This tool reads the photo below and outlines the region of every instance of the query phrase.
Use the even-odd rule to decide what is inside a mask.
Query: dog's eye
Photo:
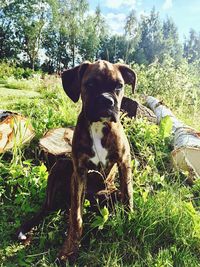
[[[115,91],[120,92],[123,88],[123,84],[121,83],[120,83],[115,87]]]
[[[92,88],[93,87],[93,83],[87,83],[86,86],[88,88]]]
[[[93,91],[93,87],[94,87],[93,83],[89,82],[85,83],[84,85],[86,92],[87,92],[90,93],[88,92],[92,93]]]

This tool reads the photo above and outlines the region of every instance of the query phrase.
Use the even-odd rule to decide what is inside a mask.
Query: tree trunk
[[[34,72],[34,59],[30,59],[31,68]]]
[[[148,96],[146,102],[147,106],[156,114],[158,124],[160,123],[161,119],[167,116],[171,118],[173,126],[172,128],[173,142],[173,146],[174,148],[172,152],[172,156],[174,165],[178,168],[185,171],[189,171],[190,176],[189,178],[192,183],[194,173],[196,176],[200,176],[200,132],[186,125],[175,117],[175,115],[164,105],[157,99],[151,96]]]
[[[73,42],[72,53],[72,62],[73,66],[71,67],[75,67],[75,45]]]

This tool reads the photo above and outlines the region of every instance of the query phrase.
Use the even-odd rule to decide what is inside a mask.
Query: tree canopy
[[[127,63],[135,62],[141,64],[150,64],[156,61],[162,62],[167,55],[172,58],[177,65],[184,57],[189,63],[200,60],[200,34],[191,29],[189,37],[185,39],[183,45],[179,39],[177,27],[171,18],[167,18],[163,21],[161,20],[158,12],[153,8],[149,14],[138,16],[135,10],[131,10],[124,22],[124,33],[113,34],[111,30],[107,24],[99,6],[98,5],[94,13],[89,12],[89,5],[87,0],[14,0],[5,2],[0,4],[0,59],[15,62],[21,66],[28,66],[33,69],[40,67],[45,71],[52,72],[59,71],[64,68],[74,66],[84,60],[94,60],[100,58],[115,62],[122,60]],[[41,53],[45,59],[41,60]]]

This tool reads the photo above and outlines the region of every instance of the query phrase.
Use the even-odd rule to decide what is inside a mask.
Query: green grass
[[[33,89],[35,88],[27,88],[27,84],[31,84],[31,81],[23,81],[19,83],[19,81],[15,80],[12,77],[12,81],[11,79],[5,80],[0,80],[0,92],[1,104],[0,109],[2,110],[7,108],[12,109],[12,107],[16,102],[23,101],[28,101],[34,98],[39,98],[41,97],[39,92],[35,92],[37,91]],[[25,86],[24,84],[25,82]],[[20,86],[21,84],[21,88]]]
[[[188,174],[179,172],[173,169],[170,155],[171,147],[169,138],[164,139],[159,127],[141,119],[131,120],[124,117],[123,121],[126,133],[131,144],[134,185],[134,212],[127,215],[121,205],[116,205],[116,212],[110,212],[108,218],[102,225],[102,230],[94,228],[93,223],[97,215],[86,210],[84,217],[84,230],[82,244],[76,266],[111,266],[116,267],[120,266],[151,267],[195,267],[200,266],[200,182],[198,178],[192,187],[188,186],[186,182]],[[15,231],[23,221],[31,217],[39,208],[44,198],[48,172],[38,155],[38,140],[48,129],[70,125],[74,125],[80,108],[80,104],[73,104],[65,95],[61,87],[60,80],[54,77],[47,77],[42,80],[35,79],[21,80],[7,79],[0,83],[1,104],[1,108],[19,112],[30,118],[36,133],[36,138],[30,145],[20,151],[20,155],[14,155],[10,152],[1,156],[0,161],[0,266],[10,267],[15,266],[56,266],[54,262],[63,241],[67,225],[67,220],[64,214],[60,211],[55,212],[47,217],[34,231],[31,244],[26,246],[21,244],[16,241]],[[188,112],[194,114],[192,110],[196,108],[199,113],[199,106],[182,105],[179,101],[176,106],[167,95],[161,95],[169,102],[175,113],[179,115],[185,122],[190,121],[193,126],[197,124],[194,117],[188,118]],[[140,72],[141,80],[139,86],[139,91],[144,84],[144,74]],[[13,96],[8,97],[7,92],[13,92]],[[181,99],[178,90],[176,99]],[[20,93],[28,93],[24,97]],[[16,159],[20,156],[20,161]]]
[[[18,98],[22,98],[20,97],[27,98],[34,98],[39,97],[39,93],[31,91],[23,90],[13,89],[9,89],[5,87],[0,87],[0,96],[1,98],[5,98],[6,100],[6,98],[10,99],[11,98],[16,100]]]

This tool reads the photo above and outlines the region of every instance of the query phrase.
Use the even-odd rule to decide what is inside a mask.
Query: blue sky
[[[111,28],[114,33],[121,33],[123,30],[124,20],[126,16],[130,11],[132,9],[136,10],[138,15],[143,14],[148,14],[152,8],[154,6],[159,13],[161,18],[164,19],[168,16],[173,19],[178,28],[180,39],[183,40],[183,35],[188,36],[189,30],[192,28],[199,32],[200,32],[200,0],[152,0],[154,1],[146,0],[89,0],[90,8],[92,12],[98,4],[100,6],[102,12]]]

